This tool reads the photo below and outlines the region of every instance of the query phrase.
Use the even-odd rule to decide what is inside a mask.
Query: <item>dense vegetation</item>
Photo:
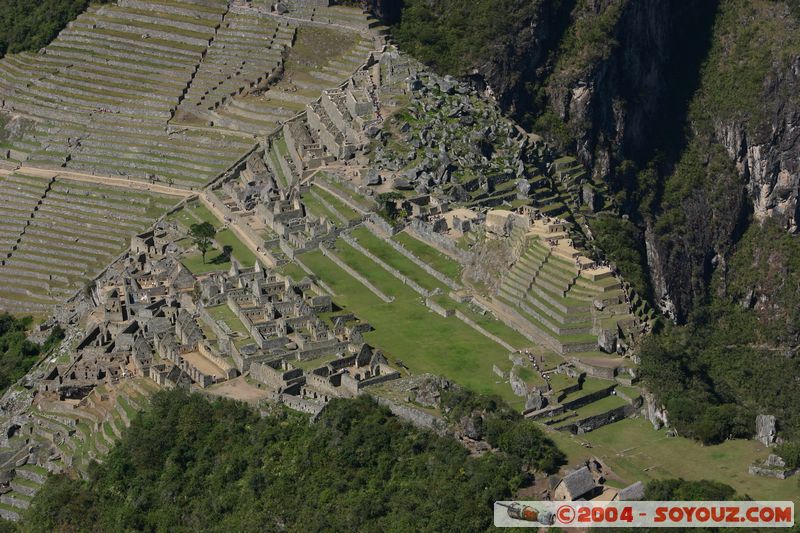
[[[469,69],[489,61],[497,47],[501,46],[520,19],[530,19],[538,9],[539,1],[521,0],[442,0],[434,3],[424,0],[405,0],[400,23],[395,28],[393,34],[404,49],[420,60],[430,65],[439,71],[465,75]]]
[[[523,418],[519,412],[512,409],[498,396],[480,395],[458,386],[452,386],[441,394],[441,408],[451,425],[462,427],[466,424],[470,424],[475,432],[496,448],[522,460],[523,464],[527,469],[552,473],[556,472],[560,466],[566,463],[566,457],[540,429],[534,421]]]
[[[660,335],[651,338],[642,350],[642,375],[655,394],[665,402],[672,421],[680,431],[708,443],[717,442],[733,436],[748,437],[754,432],[754,417],[760,413],[775,414],[785,437],[800,439],[800,398],[797,381],[800,370],[800,359],[788,355],[791,349],[779,347],[784,343],[791,344],[800,332],[800,250],[792,241],[792,237],[772,223],[762,227],[755,225],[748,230],[739,243],[730,263],[727,279],[716,278],[711,286],[718,295],[705,305],[699,306],[686,325],[669,327]],[[757,294],[775,294],[775,305],[760,303]]]
[[[415,429],[404,423],[367,398],[333,401],[313,424],[306,415],[280,410],[261,418],[253,409],[225,399],[210,402],[202,396],[173,391],[156,394],[150,409],[138,417],[102,465],[92,468],[87,482],[60,477],[50,479],[37,496],[23,526],[27,531],[161,531],[168,524],[171,531],[257,531],[282,529],[288,531],[483,531],[490,525],[492,501],[509,496],[523,481],[522,459],[510,453],[492,453],[473,459],[457,441]],[[515,426],[514,433],[505,435],[509,449],[531,453],[524,444],[523,426]],[[531,428],[535,438],[541,431]]]
[[[0,58],[7,53],[12,53],[29,50],[35,51],[49,44],[67,23],[74,19],[89,6],[90,0],[3,0],[0,10]],[[96,3],[104,3],[109,0],[91,0]]]
[[[6,313],[0,313],[0,394],[6,390],[9,386],[21,378],[33,365],[37,361],[41,354],[46,353],[62,340],[64,335],[60,327],[56,326],[42,346],[26,339],[32,323],[31,317],[16,318]]]
[[[638,244],[642,238],[640,229],[630,221],[614,215],[603,213],[589,222],[595,238],[595,243],[604,254],[613,261],[626,281],[632,285],[637,293],[646,297],[651,291],[650,283],[643,250]]]
[[[654,501],[721,501],[737,499],[734,489],[728,485],[718,482],[706,480],[690,481],[682,479],[651,480],[646,486],[644,499]]]
[[[722,483],[708,480],[689,481],[682,479],[662,479],[650,481],[645,487],[645,500],[654,501],[719,501],[742,500],[747,498],[736,494],[734,488]],[[614,528],[603,530],[609,533],[636,533],[643,530],[632,528]],[[698,528],[671,528],[670,531],[674,533],[690,533],[698,530]],[[713,531],[729,531],[733,533],[737,530],[733,528],[724,529],[707,527],[702,530]],[[752,529],[749,531],[769,531],[769,529]]]

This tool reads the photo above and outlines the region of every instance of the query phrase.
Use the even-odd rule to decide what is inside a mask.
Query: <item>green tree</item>
[[[29,50],[37,50],[49,44],[67,24],[85,10],[89,4],[89,0],[3,0],[0,4],[0,58],[6,53],[13,53]],[[107,3],[109,0],[94,0],[95,3]]]
[[[211,248],[213,239],[216,233],[214,226],[208,222],[204,222],[197,224],[192,224],[190,227],[189,235],[194,243],[201,252],[203,263],[205,263],[205,258],[207,251]]]
[[[395,191],[389,191],[391,192],[382,193],[377,196],[377,200],[379,205],[379,211],[387,218],[392,221],[396,220],[405,211],[401,209],[398,211],[397,204],[397,200],[400,200],[404,198],[403,194]]]
[[[647,485],[645,491],[645,499],[659,501],[687,501],[710,500],[722,501],[733,499],[735,495],[735,488],[719,482],[706,480],[690,481],[682,479],[651,480]]]
[[[32,367],[43,353],[47,353],[57,346],[64,337],[64,331],[58,326],[54,327],[45,343],[41,345],[28,340],[27,336],[33,322],[31,317],[17,318],[7,313],[0,313],[0,393],[4,392],[6,388],[19,379]]]

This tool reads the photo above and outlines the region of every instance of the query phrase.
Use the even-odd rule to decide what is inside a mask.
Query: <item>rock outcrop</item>
[[[776,435],[776,416],[759,414],[756,418],[756,432],[755,439],[762,443],[763,445],[768,446],[774,443]]]

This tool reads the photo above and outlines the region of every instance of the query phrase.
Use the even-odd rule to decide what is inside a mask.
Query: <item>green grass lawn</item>
[[[454,307],[460,311],[470,319],[491,333],[518,349],[532,346],[532,342],[524,336],[494,317],[489,314],[482,315],[472,310],[468,304],[457,302],[446,296],[442,296],[440,301],[443,303],[445,298],[450,301],[446,307]]]
[[[565,374],[555,373],[556,372],[548,374],[550,378],[550,384],[553,391],[559,391],[570,386],[574,385],[578,383],[577,379],[571,378]]]
[[[368,210],[375,208],[375,202],[350,189],[326,173],[321,172],[316,175],[316,179],[322,180],[331,188],[350,200],[363,209]]]
[[[444,318],[426,309],[420,296],[391,276],[374,281],[381,289],[396,297],[394,302],[387,304],[383,302],[352,277],[316,250],[302,256],[301,260],[338,294],[334,301],[340,306],[372,324],[375,330],[364,335],[367,342],[385,351],[391,360],[401,359],[414,373],[431,372],[448,377],[461,384],[481,393],[498,394],[516,408],[521,408],[524,402],[521,398],[514,396],[509,385],[502,382],[492,371],[492,364],[507,366],[508,354],[506,350],[471,328],[455,317]],[[381,272],[381,268],[359,253],[365,262],[350,264],[371,281],[375,278],[361,269],[372,265],[370,272]],[[339,251],[338,255],[348,263],[350,254]]]
[[[293,262],[290,262],[283,265],[279,268],[279,272],[285,275],[289,276],[296,282],[298,282],[308,275],[306,273],[299,265]]]
[[[306,212],[316,217],[320,217],[323,216],[337,227],[342,227],[342,221],[330,210],[326,207],[313,196],[309,192],[302,195],[301,199],[306,208]]]
[[[222,225],[222,222],[215,216],[203,205],[196,201],[188,202],[182,209],[168,215],[167,219],[177,221],[188,229],[193,224],[208,222],[217,229]]]
[[[361,218],[361,214],[356,211],[334,196],[326,191],[315,185],[310,189],[329,204],[348,220],[355,220]]]
[[[755,440],[734,440],[712,446],[704,446],[692,440],[680,437],[666,438],[666,430],[655,431],[646,419],[637,418],[620,421],[579,436],[570,435],[552,430],[547,432],[560,448],[567,454],[570,464],[576,464],[592,456],[597,456],[628,484],[639,480],[646,482],[652,479],[681,477],[689,480],[710,479],[731,485],[741,494],[746,494],[756,499],[798,501],[800,497],[800,487],[796,476],[784,480],[748,475],[747,468],[757,458],[764,458],[770,452]],[[581,447],[580,442],[591,443],[592,449]]]
[[[307,360],[297,361],[299,360],[290,360],[289,362],[296,368],[302,368],[305,372],[309,372],[313,370],[323,366],[332,361],[333,361],[339,358],[334,355],[332,356],[326,356],[318,358]]]
[[[196,274],[229,269],[231,264],[221,255],[221,247],[232,246],[232,255],[242,267],[252,267],[255,263],[256,257],[250,249],[229,229],[220,229],[222,225],[221,221],[217,218],[204,206],[196,202],[191,202],[182,209],[170,215],[168,219],[177,221],[187,229],[193,224],[208,222],[218,230],[214,238],[220,249],[213,249],[206,254],[206,264],[203,263],[201,254],[197,253],[184,258],[182,262],[192,273]],[[191,246],[191,241],[187,240],[181,244],[187,247]]]
[[[540,386],[545,385],[545,380],[541,376],[535,369],[527,367],[518,367],[516,371],[517,376],[527,384],[531,386]]]
[[[574,410],[579,416],[573,420],[577,420],[605,413],[613,409],[627,405],[629,403],[617,396],[613,395],[610,395],[593,402]]]
[[[227,271],[231,265],[229,258],[220,251],[221,250],[214,249],[207,251],[205,263],[203,261],[202,254],[198,252],[184,257],[180,260],[193,274],[198,275],[210,272],[223,271]]]
[[[566,396],[561,402],[568,402],[607,388],[615,385],[615,382],[608,380],[586,377],[582,384],[581,390],[572,393]]]
[[[207,222],[214,226],[215,228],[219,228],[221,224],[221,221],[203,205],[199,203],[192,203],[187,206],[188,210],[201,222]]]
[[[416,256],[433,268],[455,281],[460,280],[461,269],[461,265],[456,261],[423,242],[404,232],[396,235],[393,238]]]

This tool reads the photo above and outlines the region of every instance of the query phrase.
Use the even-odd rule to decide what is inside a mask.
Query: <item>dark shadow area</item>
[[[665,179],[674,169],[676,163],[687,145],[689,125],[689,107],[701,81],[703,64],[711,48],[713,29],[718,7],[718,0],[687,2],[674,0],[670,10],[672,14],[669,42],[671,47],[667,52],[667,61],[664,67],[662,100],[642,138],[628,144],[639,147],[635,152],[625,155],[635,162],[638,169],[643,169],[653,162],[659,176],[654,193],[653,208],[660,205]],[[625,186],[630,190],[636,187],[635,176],[628,174]],[[635,95],[623,95],[630,106],[635,104]]]

